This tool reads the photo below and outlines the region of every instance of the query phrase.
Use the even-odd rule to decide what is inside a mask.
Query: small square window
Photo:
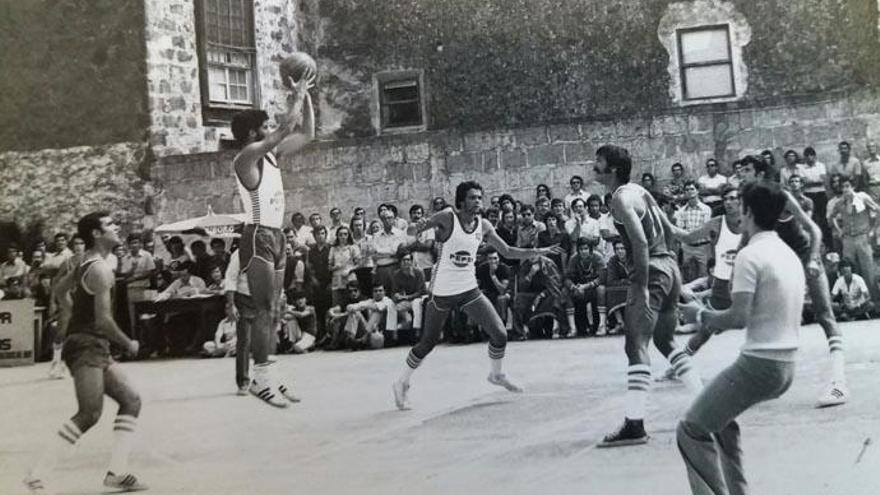
[[[730,40],[729,25],[721,25],[677,30],[682,94],[684,100],[696,100],[736,96]]]
[[[379,89],[381,124],[382,129],[424,126],[422,95],[419,77],[408,77],[408,78],[383,80],[379,84]]]

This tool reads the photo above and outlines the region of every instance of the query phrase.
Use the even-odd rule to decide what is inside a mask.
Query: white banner
[[[21,300],[0,301],[0,366],[9,366],[30,365],[34,363],[34,303],[32,299],[25,299]]]

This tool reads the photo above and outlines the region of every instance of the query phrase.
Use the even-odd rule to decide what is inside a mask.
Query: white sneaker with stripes
[[[819,399],[817,405],[818,408],[830,407],[845,404],[848,398],[848,390],[844,385],[840,385],[836,383],[832,383],[826,392]]]
[[[255,378],[254,378],[251,383],[249,390],[251,394],[261,399],[272,406],[280,408],[286,408],[289,406],[289,402],[282,397],[277,387],[271,385],[267,379],[264,383]]]
[[[133,475],[129,473],[124,473],[116,476],[113,472],[108,472],[105,477],[104,482],[104,486],[128,492],[131,491],[143,491],[148,489],[148,486],[143,484]]]
[[[43,481],[30,475],[29,475],[22,481],[28,490],[28,493],[34,495],[45,495],[50,493],[46,487]]]

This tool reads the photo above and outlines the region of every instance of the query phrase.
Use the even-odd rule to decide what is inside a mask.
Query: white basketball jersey
[[[733,233],[726,224],[726,215],[722,215],[721,226],[718,238],[714,248],[715,260],[715,266],[713,272],[714,277],[720,280],[730,281],[735,259],[742,235]]]
[[[273,154],[269,152],[257,162],[260,169],[260,180],[257,187],[252,190],[245,187],[236,173],[236,179],[246,215],[245,223],[264,226],[279,229],[283,226],[285,202],[281,173]]]
[[[435,265],[431,283],[431,293],[436,296],[450,296],[464,293],[477,287],[475,268],[475,262],[478,248],[482,240],[482,220],[480,216],[476,216],[476,226],[473,232],[467,233],[461,225],[457,215],[453,212],[453,223],[451,235],[440,247],[438,260]]]

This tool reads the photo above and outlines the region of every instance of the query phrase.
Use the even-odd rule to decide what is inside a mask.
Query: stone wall
[[[0,221],[12,221],[23,227],[42,222],[46,238],[50,238],[57,231],[74,232],[76,220],[84,214],[100,209],[109,210],[126,229],[142,225],[145,213],[144,183],[139,176],[148,154],[145,143],[128,142],[97,146],[87,146],[58,149],[47,149],[31,152],[0,152],[0,182],[2,189],[0,196]]]
[[[661,21],[671,8],[697,13],[707,5],[724,5],[748,24],[734,27],[738,33],[750,26],[752,37],[742,49],[748,76],[748,91],[741,97],[745,107],[784,104],[787,97],[876,84],[880,66],[880,40],[877,35],[878,3],[874,0],[830,0],[694,1],[650,0],[611,2],[603,0],[444,0],[387,0],[379,2],[359,2],[348,0],[304,0],[300,19],[304,49],[317,55],[321,76],[317,84],[321,92],[322,130],[341,138],[376,135],[370,117],[377,111],[371,100],[374,74],[383,70],[424,69],[429,129],[489,129],[571,122],[607,117],[662,114],[679,105],[669,96],[675,85],[668,70],[670,55],[657,37]]]
[[[227,126],[206,125],[203,118],[196,31],[195,0],[145,0],[146,22],[147,76],[149,90],[150,144],[157,157],[219,150],[220,137],[232,138]],[[296,46],[296,2],[292,0],[255,0],[254,20],[260,107],[273,115],[283,110],[286,92],[281,86],[277,70],[279,60],[293,52]]]
[[[602,192],[602,186],[593,181],[592,168],[596,147],[609,142],[626,146],[634,157],[634,178],[643,172],[653,172],[661,182],[669,177],[669,165],[680,160],[690,175],[701,174],[706,158],[716,157],[726,165],[735,157],[769,148],[774,150],[780,163],[785,149],[815,146],[821,160],[831,164],[837,157],[836,144],[844,138],[852,143],[855,154],[862,155],[866,139],[880,139],[880,91],[861,91],[850,94],[829,94],[825,98],[791,102],[784,106],[714,112],[706,111],[671,112],[649,118],[632,118],[477,132],[444,131],[316,143],[301,154],[282,161],[288,213],[319,211],[326,214],[331,206],[339,206],[348,214],[355,205],[373,209],[381,202],[390,202],[405,208],[416,202],[426,205],[432,196],[453,197],[455,184],[464,180],[477,180],[484,186],[487,196],[510,192],[518,199],[531,203],[537,183],[547,183],[556,195],[564,195],[571,174],[583,175],[591,192]],[[165,221],[204,214],[209,204],[216,212],[240,212],[231,169],[231,152],[162,158],[154,169],[154,176],[165,185],[167,201],[158,218]]]
[[[139,0],[60,0],[51,2],[39,1],[0,0],[0,120],[0,151],[88,146],[145,140],[148,123],[145,74],[144,23],[143,9]]]

